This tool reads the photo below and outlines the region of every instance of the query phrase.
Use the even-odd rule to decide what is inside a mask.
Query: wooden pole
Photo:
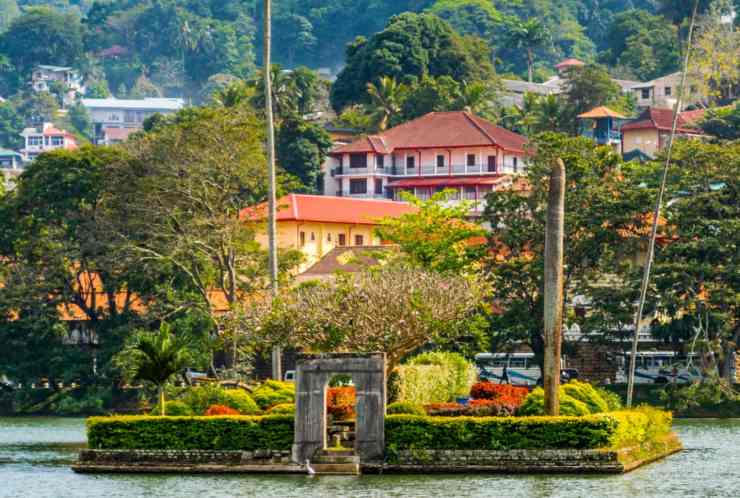
[[[559,392],[561,361],[561,339],[563,304],[563,296],[564,220],[565,176],[565,167],[562,159],[555,159],[550,175],[544,261],[544,395],[545,413],[550,416],[557,416],[559,412]]]
[[[265,103],[265,112],[267,128],[268,191],[268,242],[270,282],[273,299],[278,295],[278,266],[276,222],[276,184],[275,161],[275,136],[272,103],[271,58],[271,0],[264,0],[264,25],[263,56],[263,68]],[[274,347],[272,353],[272,375],[274,379],[280,380],[282,376],[281,352],[279,347]]]

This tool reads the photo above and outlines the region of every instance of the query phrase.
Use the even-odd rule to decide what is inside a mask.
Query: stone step
[[[313,461],[317,463],[326,464],[359,464],[360,462],[359,456],[353,454],[349,455],[322,454],[315,457]]]
[[[355,463],[311,463],[311,467],[313,468],[316,475],[360,475],[360,469],[359,464]]]

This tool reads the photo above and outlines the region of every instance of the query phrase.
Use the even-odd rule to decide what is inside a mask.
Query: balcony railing
[[[486,164],[478,164],[474,165],[457,165],[438,167],[435,165],[423,165],[419,168],[405,168],[397,166],[390,169],[390,174],[394,176],[449,176],[450,174],[457,175],[490,174],[496,174],[497,170]]]

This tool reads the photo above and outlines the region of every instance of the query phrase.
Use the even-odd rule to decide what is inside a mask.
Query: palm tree
[[[471,82],[463,81],[460,87],[460,94],[455,105],[457,109],[463,110],[484,116],[489,118],[493,113],[493,103],[495,99],[495,92],[492,86],[481,81],[477,81]]]
[[[138,381],[149,382],[157,387],[160,410],[160,415],[165,416],[166,412],[165,395],[164,388],[171,378],[185,368],[190,360],[190,354],[185,344],[178,340],[171,332],[170,326],[163,322],[157,333],[147,332],[142,332],[135,336],[133,344],[124,350],[118,360],[128,373],[127,377],[132,381]]]
[[[222,107],[236,107],[246,103],[254,96],[254,89],[241,80],[231,82],[231,83],[213,93],[212,100],[215,105]]]
[[[520,49],[526,49],[528,68],[528,80],[531,84],[533,80],[534,50],[546,44],[550,39],[550,35],[546,27],[538,19],[531,19],[523,22],[519,21],[515,21],[510,24],[508,30],[508,38],[511,44]]]
[[[521,134],[528,136],[532,134],[533,127],[537,125],[537,116],[538,96],[530,92],[525,92],[521,105],[515,105],[505,111],[502,121],[508,128]]]
[[[563,112],[561,102],[558,96],[552,94],[544,96],[539,96],[534,110],[535,122],[534,128],[536,132],[549,131],[559,131],[563,120]]]
[[[287,71],[283,71],[279,64],[271,65],[270,76],[272,106],[275,116],[278,120],[298,112],[299,94],[294,80],[291,73]],[[264,69],[261,69],[251,83],[255,90],[255,94],[253,98],[253,104],[256,109],[264,109],[266,105],[266,94],[264,90],[265,86]]]
[[[392,119],[400,113],[402,105],[406,95],[407,89],[403,84],[398,84],[395,79],[387,76],[384,76],[379,79],[377,84],[371,83],[367,83],[367,92],[370,98],[370,102],[367,106],[371,112],[373,122],[377,130],[382,131],[386,130]]]

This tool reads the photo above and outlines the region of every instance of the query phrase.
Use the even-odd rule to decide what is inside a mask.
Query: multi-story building
[[[370,135],[334,149],[323,166],[325,195],[358,198],[393,199],[399,200],[401,192],[409,192],[424,200],[430,197],[436,192],[447,189],[453,190],[452,200],[461,199],[480,201],[492,190],[511,184],[513,176],[524,172],[526,168],[526,138],[495,125],[468,112],[434,112],[375,135]],[[476,211],[483,208],[482,202],[476,202]]]
[[[14,179],[23,171],[22,157],[18,152],[0,148],[0,182],[4,182],[7,189],[12,188]]]
[[[379,246],[383,243],[373,230],[381,218],[396,217],[415,211],[416,208],[406,203],[388,200],[356,199],[312,195],[290,194],[277,200],[277,241],[280,248],[301,250],[304,260],[298,269],[298,273],[310,268],[334,248]],[[265,205],[243,211],[242,217],[261,220],[266,217]],[[267,247],[267,235],[263,233],[256,238],[263,246]]]
[[[34,91],[39,92],[51,92],[54,82],[61,84],[65,88],[64,101],[65,105],[72,103],[79,96],[85,93],[85,88],[82,77],[78,71],[70,67],[55,66],[49,65],[39,65],[33,70],[31,81],[31,85]]]
[[[673,109],[648,108],[636,119],[621,126],[622,142],[622,155],[632,155],[638,152],[648,157],[653,157],[667,145],[673,122]],[[676,132],[678,137],[693,138],[698,138],[702,136],[702,132],[693,126],[695,115],[694,111],[679,113]]]
[[[660,77],[650,81],[633,85],[631,89],[636,101],[638,108],[658,107],[659,108],[672,108],[675,106],[679,92],[679,87],[681,83],[681,72],[676,72],[671,74]],[[689,79],[684,92],[682,111],[689,105],[700,103],[703,99],[698,86]]]
[[[23,148],[20,153],[24,162],[28,162],[33,160],[41,153],[57,149],[75,149],[79,146],[74,136],[67,131],[58,129],[51,123],[43,123],[41,127],[33,127],[24,129],[21,135],[24,139],[25,143]]]
[[[160,98],[126,99],[106,98],[108,99],[82,99],[82,104],[89,111],[94,127],[95,142],[101,144],[105,144],[115,140],[120,140],[128,136],[128,132],[116,131],[109,131],[115,129],[140,130],[145,119],[155,114],[161,114],[165,115],[175,113],[184,107],[184,99],[176,98]]]

